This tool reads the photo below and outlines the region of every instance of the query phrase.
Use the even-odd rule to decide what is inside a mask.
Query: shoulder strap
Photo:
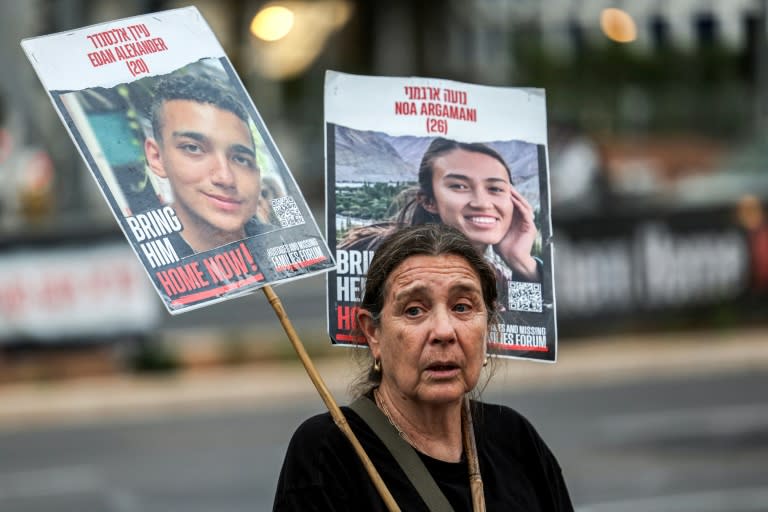
[[[402,439],[394,427],[373,401],[363,396],[351,403],[349,407],[362,418],[378,436],[399,464],[408,478],[428,507],[431,512],[440,512],[453,511],[452,507],[443,493],[412,446]]]

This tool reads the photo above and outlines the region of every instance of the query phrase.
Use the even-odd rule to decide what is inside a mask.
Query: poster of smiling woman
[[[366,268],[382,238],[403,226],[428,223],[449,223],[464,233],[496,271],[502,321],[489,340],[490,352],[496,355],[551,362],[556,360],[556,332],[547,153],[545,95],[541,89],[502,88],[423,78],[369,77],[327,72],[325,89],[327,202],[327,234],[339,266],[328,278],[329,334],[336,344],[355,344],[359,341],[355,331],[355,307],[361,296]]]
[[[184,8],[110,22],[60,34],[27,39],[21,43],[61,118],[106,199],[124,233],[171,314],[184,311],[251,292],[267,284],[324,272],[333,266],[333,258],[296,183],[271,138],[259,114],[228,59],[206,22],[195,8]]]

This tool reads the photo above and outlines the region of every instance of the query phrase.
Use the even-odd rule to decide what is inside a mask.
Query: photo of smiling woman
[[[497,274],[503,296],[509,282],[540,282],[542,277],[542,260],[535,256],[535,246],[540,239],[533,206],[515,186],[510,168],[500,153],[487,144],[459,142],[443,138],[435,138],[429,144],[421,159],[418,171],[418,185],[404,190],[395,198],[396,212],[390,221],[349,228],[338,245],[338,249],[375,250],[383,237],[402,226],[432,223],[443,223],[455,227],[467,236],[477,250],[493,267]]]

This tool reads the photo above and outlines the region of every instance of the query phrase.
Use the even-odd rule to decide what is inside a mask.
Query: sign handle
[[[483,483],[479,467],[478,457],[469,397],[465,397],[463,401],[462,416],[462,430],[464,447],[467,458],[468,458],[469,480],[473,505],[473,512],[486,512]]]
[[[290,320],[287,315],[279,298],[275,293],[270,285],[266,285],[262,289],[270,304],[274,310],[306,371],[321,397],[330,413],[334,422],[351,443],[375,486],[390,512],[400,512],[400,508],[389,491],[369,457],[353,432],[342,412],[314,365],[294,329]]]

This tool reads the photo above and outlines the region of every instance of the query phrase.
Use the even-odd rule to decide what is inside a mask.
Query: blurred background
[[[0,508],[4,511],[65,511],[269,510],[285,445],[301,419],[322,409],[265,299],[258,294],[173,317],[166,314],[19,46],[20,39],[191,4],[202,12],[235,66],[320,223],[324,217],[323,79],[327,69],[360,74],[436,77],[483,84],[545,88],[547,101],[560,363],[546,367],[530,362],[502,363],[486,399],[510,404],[531,417],[559,456],[577,508],[584,511],[697,510],[727,511],[768,510],[768,404],[765,397],[768,357],[768,0],[675,0],[638,2],[593,0],[293,0],[282,2],[231,0],[184,2],[156,0],[0,0]],[[349,349],[332,349],[325,333],[325,278],[315,277],[275,288],[309,350],[326,369],[341,398],[350,375]]]

